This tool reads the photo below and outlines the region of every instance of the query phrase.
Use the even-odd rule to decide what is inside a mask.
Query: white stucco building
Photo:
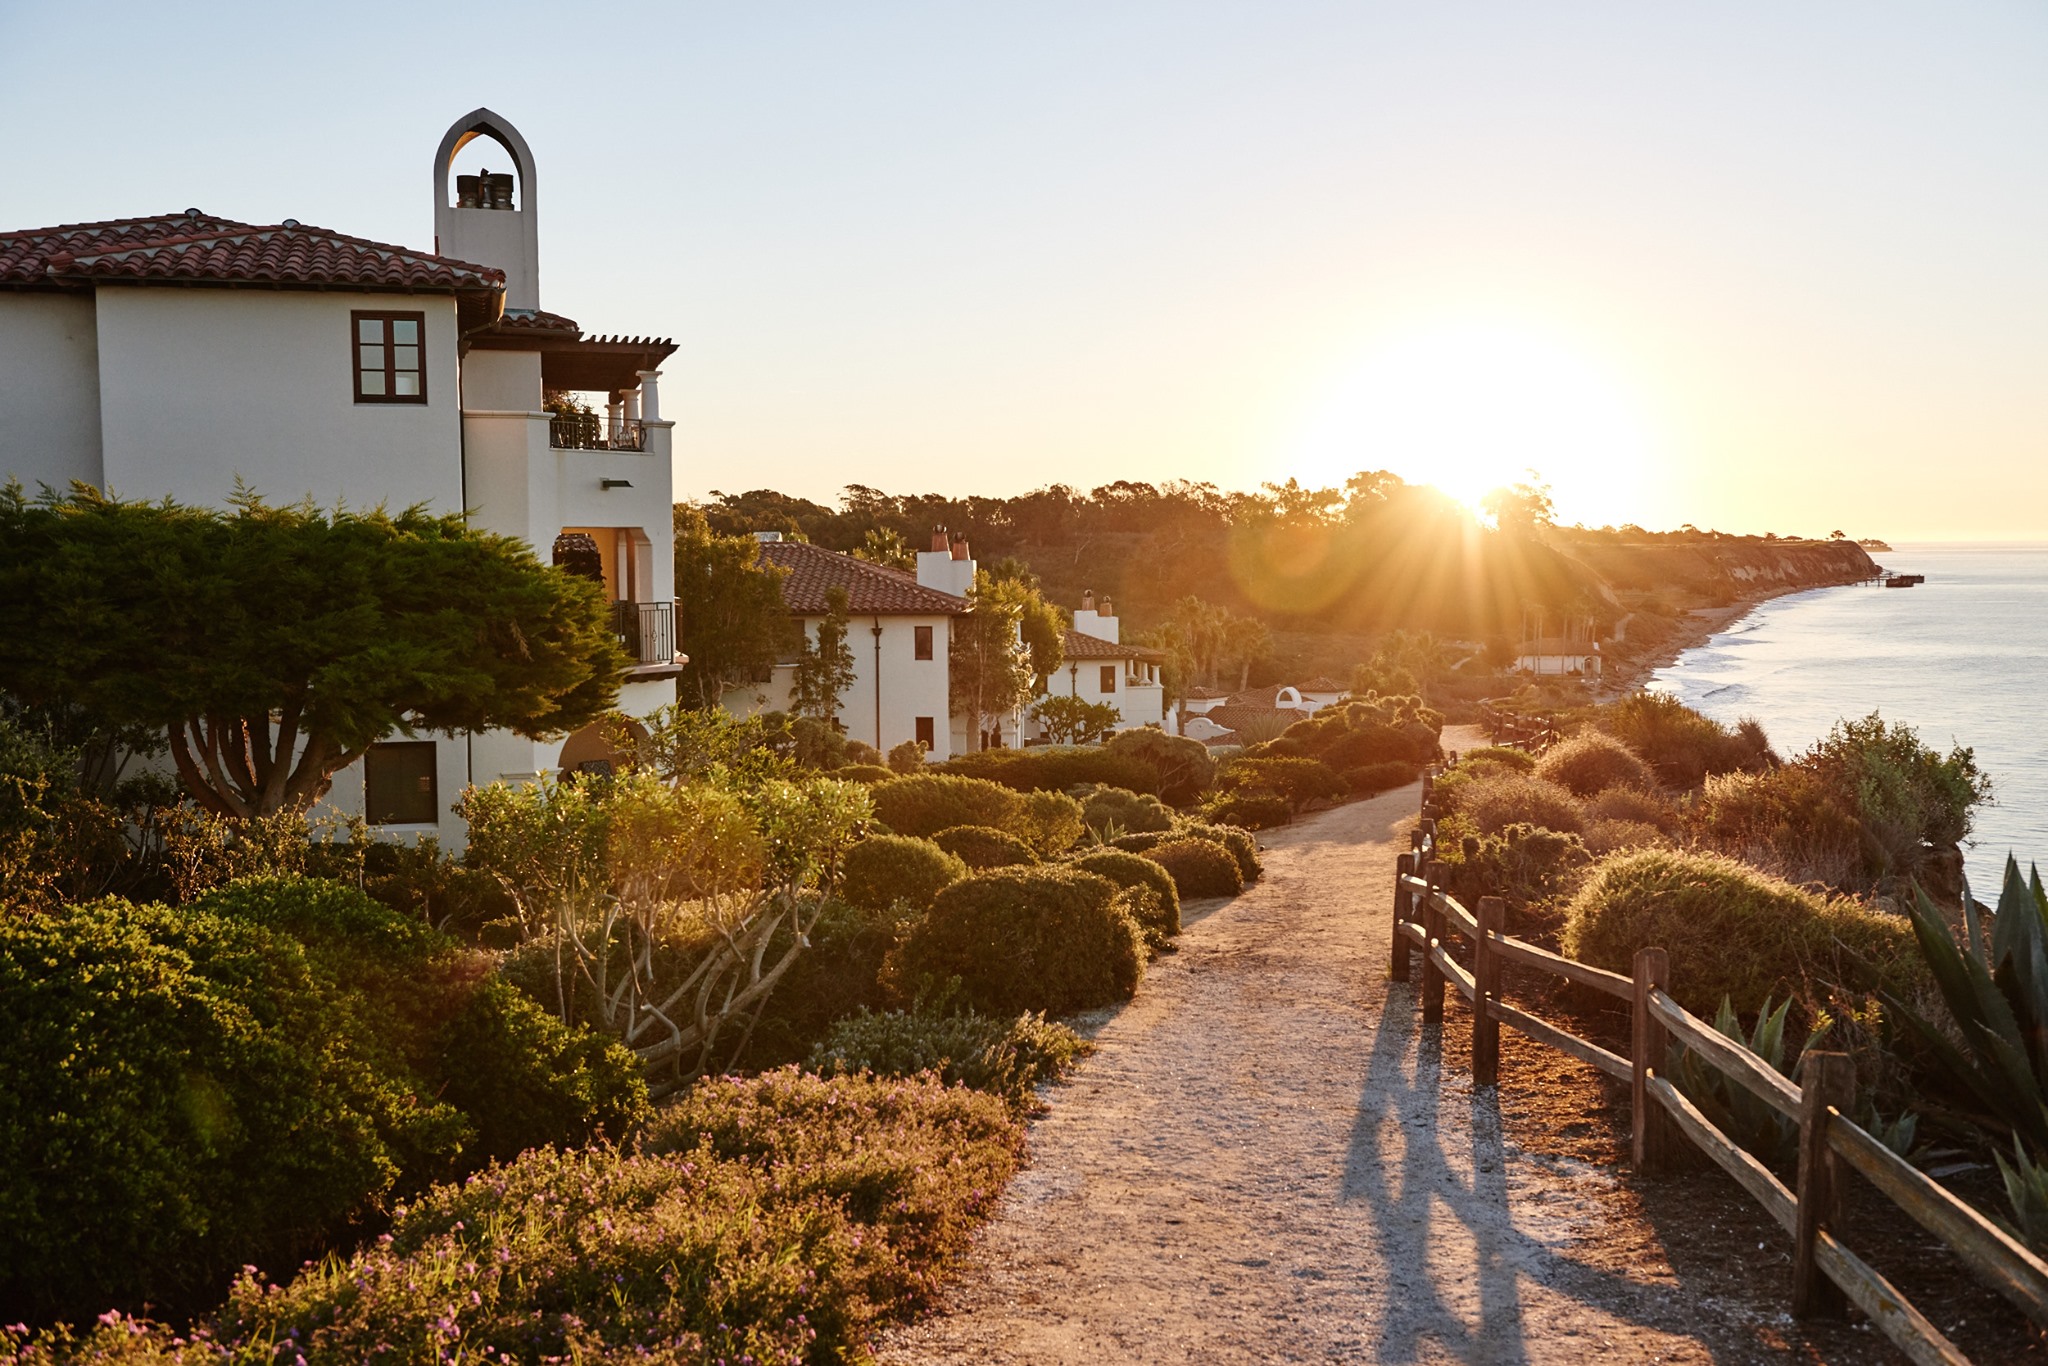
[[[620,708],[636,716],[675,700],[671,430],[660,409],[657,369],[675,348],[665,340],[585,336],[574,321],[540,309],[536,178],[532,150],[508,121],[482,108],[455,121],[432,155],[434,250],[380,244],[286,218],[267,226],[237,222],[199,211],[0,233],[0,477],[62,490],[77,480],[128,498],[224,505],[239,480],[267,501],[468,510],[473,525],[528,541],[545,561],[566,545],[605,579],[621,638],[637,662],[621,683]],[[594,732],[545,743],[494,733],[386,743],[337,777],[329,801],[393,832],[463,837],[449,806],[466,783],[518,778],[603,757]],[[502,175],[450,177],[454,155],[479,136],[499,144],[512,168]],[[586,394],[590,415],[553,416],[543,403],[547,394]]]
[[[1165,656],[1151,648],[1121,643],[1120,623],[1107,597],[1098,602],[1092,592],[1085,595],[1063,640],[1063,665],[1047,679],[1047,695],[1077,697],[1086,702],[1111,705],[1119,711],[1118,731],[1150,726],[1171,729],[1171,711],[1166,705],[1159,670]]]
[[[806,543],[783,540],[777,532],[758,533],[761,560],[787,571],[782,583],[784,602],[812,644],[829,610],[828,595],[834,587],[846,591],[848,601],[847,643],[853,656],[853,683],[841,693],[839,721],[848,737],[874,746],[883,753],[908,740],[919,741],[936,761],[969,748],[963,728],[952,721],[949,704],[949,663],[953,621],[970,610],[965,594],[972,585],[974,566],[965,542],[921,555],[916,575]],[[765,681],[728,691],[722,704],[737,715],[790,710],[796,660],[779,662]]]
[[[1588,679],[1600,678],[1604,664],[1595,621],[1589,616],[1559,615],[1528,607],[1524,612],[1523,639],[1515,648],[1515,667],[1517,671],[1539,676],[1578,676]]]

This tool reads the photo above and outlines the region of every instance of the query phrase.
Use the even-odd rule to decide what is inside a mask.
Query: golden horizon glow
[[[1430,484],[1474,510],[1492,489],[1529,481],[1549,485],[1560,521],[1600,525],[1637,521],[1659,469],[1659,452],[1641,404],[1615,374],[1561,338],[1528,326],[1495,320],[1443,322],[1390,337],[1350,364],[1314,401],[1291,446],[1276,464],[1307,485],[1338,486],[1359,470],[1386,469],[1413,483]]]

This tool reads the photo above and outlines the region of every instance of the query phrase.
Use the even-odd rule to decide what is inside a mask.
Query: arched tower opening
[[[436,249],[439,254],[503,270],[506,275],[506,307],[508,311],[538,311],[538,245],[535,172],[531,150],[512,123],[487,108],[478,108],[454,122],[441,140],[433,165]]]

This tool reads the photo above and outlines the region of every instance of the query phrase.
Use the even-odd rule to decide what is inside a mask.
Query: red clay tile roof
[[[1070,659],[1137,659],[1151,661],[1163,660],[1165,656],[1159,652],[1146,647],[1111,642],[1068,628],[1064,638],[1064,655]]]
[[[1277,708],[1279,695],[1288,685],[1274,685],[1231,695],[1229,701],[1231,706],[1270,710]]]
[[[543,310],[507,310],[496,320],[495,329],[504,330],[565,332],[581,336],[580,325],[573,319]]]
[[[1347,686],[1324,675],[1319,675],[1309,680],[1295,685],[1298,691],[1304,694],[1310,693],[1347,692]]]
[[[801,541],[764,542],[758,547],[761,560],[790,570],[781,583],[785,605],[794,615],[821,616],[828,612],[827,591],[835,586],[847,590],[850,615],[958,615],[970,611],[967,599],[919,585],[911,573],[870,563]]]
[[[1228,692],[1211,689],[1201,686],[1197,686],[1186,689],[1183,695],[1186,699],[1199,701],[1204,700],[1221,700],[1229,698]]]
[[[290,222],[273,226],[254,226],[190,211],[186,214],[96,223],[0,234],[0,283],[19,284],[112,281],[392,290],[407,292],[463,293],[502,290],[503,271]]]
[[[1236,731],[1253,724],[1269,724],[1276,716],[1286,723],[1308,719],[1311,713],[1305,709],[1263,707],[1228,704],[1210,710],[1202,714],[1209,721]]]

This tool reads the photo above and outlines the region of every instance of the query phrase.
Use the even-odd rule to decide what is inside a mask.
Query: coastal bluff
[[[1867,550],[1852,540],[1824,541],[1705,535],[1697,537],[1637,542],[1608,542],[1583,538],[1570,545],[1569,554],[1616,590],[1650,591],[1676,588],[1710,599],[1746,599],[1788,590],[1860,582],[1880,572]]]

